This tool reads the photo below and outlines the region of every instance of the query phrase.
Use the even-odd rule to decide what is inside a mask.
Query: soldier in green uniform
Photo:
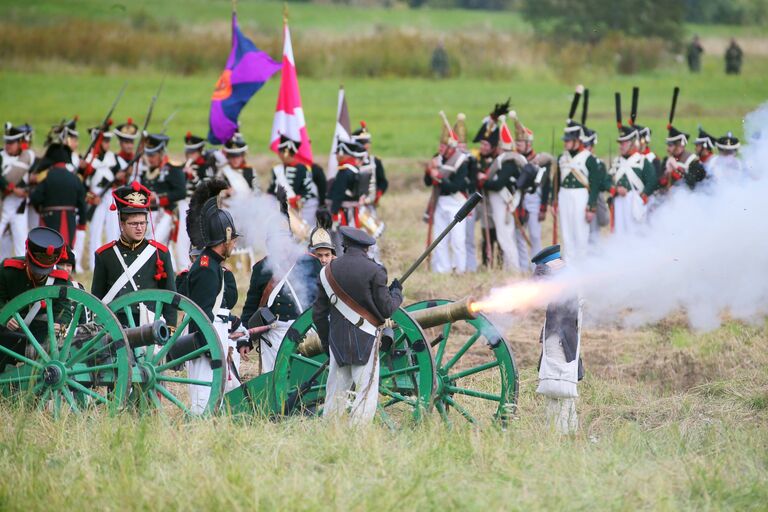
[[[96,251],[91,292],[105,303],[109,303],[116,298],[130,292],[142,289],[163,289],[175,291],[174,273],[170,255],[167,247],[155,241],[146,239],[151,192],[145,187],[135,182],[130,185],[119,187],[112,194],[119,217],[120,238],[104,245]],[[143,324],[150,321],[148,312],[137,306],[133,312],[135,322]],[[172,310],[163,313],[169,325],[175,325],[175,315]],[[128,321],[122,317],[123,322]]]
[[[597,211],[597,199],[600,188],[600,174],[597,161],[590,151],[586,149],[581,139],[583,135],[583,126],[573,120],[580,98],[584,91],[583,85],[576,89],[562,139],[564,143],[564,151],[558,159],[558,166],[552,200],[554,214],[559,216],[565,258],[570,261],[579,260],[586,256],[588,250],[589,226]]]
[[[44,227],[35,227],[28,233],[25,256],[4,259],[0,268],[0,308],[17,296],[31,289],[48,285],[69,285],[69,274],[65,271],[54,267],[66,253],[64,238],[55,230]],[[47,321],[44,300],[19,312],[22,319],[39,341],[47,338]],[[23,337],[12,334],[20,331],[20,326],[16,319],[10,319],[5,326],[0,326],[0,345],[20,354],[25,354],[26,341]],[[54,322],[57,326],[68,323],[71,319],[71,310],[68,301],[58,300],[53,305]],[[7,365],[19,362],[3,352],[0,356],[0,371]]]
[[[726,74],[740,74],[741,66],[742,64],[743,52],[739,45],[736,42],[734,38],[732,38],[725,54]]]
[[[644,155],[639,152],[639,131],[633,126],[623,126],[619,93],[616,93],[616,117],[619,134],[617,141],[619,145],[619,154],[612,163],[610,172],[612,179],[611,195],[614,199],[615,222],[614,227],[616,234],[634,234],[646,220],[648,197],[652,194],[656,184],[656,172],[652,165]]]
[[[200,307],[212,323],[227,359],[226,390],[230,390],[239,386],[238,372],[239,368],[239,356],[236,349],[237,341],[230,339],[230,333],[240,326],[239,320],[230,313],[238,298],[227,286],[226,272],[223,263],[233,253],[238,235],[232,216],[226,211],[219,208],[217,195],[205,199],[205,190],[210,190],[205,182],[199,186],[191,200],[187,220],[187,231],[193,246],[203,248],[202,252],[192,265],[188,275],[188,297]],[[186,363],[189,377],[203,381],[210,380],[214,363],[208,356],[202,356]],[[210,387],[195,385],[190,385],[191,412],[195,414],[201,413],[206,409],[210,395]]]

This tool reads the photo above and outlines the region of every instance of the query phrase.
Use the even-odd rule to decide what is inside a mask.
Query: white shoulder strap
[[[330,267],[327,264],[320,272],[321,283],[325,292],[334,308],[335,308],[351,323],[367,334],[373,335],[377,335],[377,328],[358,314],[348,305],[341,300],[334,292],[328,280],[326,273]]]
[[[118,278],[104,297],[101,302],[107,303],[111,302],[117,295],[126,283],[130,282],[133,289],[137,290],[138,288],[133,278],[136,274],[152,256],[156,248],[149,243],[133,263],[128,268],[116,244],[113,248],[116,255],[123,269],[123,274]]]

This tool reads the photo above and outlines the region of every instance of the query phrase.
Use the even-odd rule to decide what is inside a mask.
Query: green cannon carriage
[[[311,310],[305,311],[294,323],[281,344],[274,371],[258,375],[225,394],[228,354],[224,353],[211,323],[199,307],[182,295],[162,290],[141,290],[120,297],[108,305],[86,292],[73,287],[51,286],[30,290],[8,302],[0,311],[0,326],[15,318],[21,329],[0,332],[0,395],[15,400],[23,400],[57,415],[64,411],[81,412],[100,406],[115,412],[126,409],[190,413],[187,384],[211,387],[205,414],[255,414],[274,416],[317,413],[322,409],[328,360],[313,329]],[[514,413],[517,398],[518,376],[512,351],[505,337],[484,315],[473,312],[469,298],[458,302],[435,300],[419,302],[398,310],[389,322],[391,333],[380,346],[380,387],[379,420],[391,426],[417,420],[435,411],[447,421],[453,416],[475,422],[490,419],[505,421]],[[210,357],[214,375],[207,381],[188,379],[184,363],[202,356]],[[42,305],[35,321],[26,326],[22,313],[37,304]],[[60,300],[71,314],[66,322],[58,321],[53,312],[62,310]],[[146,317],[151,320],[141,326],[138,319]],[[175,328],[165,322],[170,317],[176,323]]]

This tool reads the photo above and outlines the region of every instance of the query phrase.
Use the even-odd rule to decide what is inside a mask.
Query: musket
[[[133,167],[132,177],[131,181],[133,181],[137,178],[138,172],[138,162],[144,151],[144,147],[146,143],[146,137],[147,129],[151,120],[154,106],[163,88],[165,79],[164,77],[156,93],[151,99],[147,114],[140,136],[139,144],[137,145],[137,149],[131,161],[126,165],[126,169]]]
[[[90,153],[92,158],[96,155],[91,154],[95,147],[97,152],[100,147],[104,133],[112,123],[111,117],[127,86],[127,82],[125,82],[117,95],[103,121],[99,126],[99,135],[92,140],[88,148],[85,152],[83,158],[84,160]]]
[[[161,134],[165,134],[167,130],[168,125],[173,118],[175,117],[178,112],[178,110],[176,110],[170,114],[165,120],[162,125],[162,127]]]

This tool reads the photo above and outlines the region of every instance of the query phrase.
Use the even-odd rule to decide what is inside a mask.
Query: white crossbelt
[[[150,244],[145,247],[145,248],[135,261],[128,268],[116,244],[113,248],[124,271],[122,275],[117,279],[101,302],[107,303],[111,302],[125,285],[129,282],[134,290],[139,289],[133,278],[136,274],[152,256],[156,249]]]
[[[285,275],[275,286],[269,296],[267,303],[267,307],[271,307],[283,286],[287,286],[295,301],[299,313],[303,312],[303,307],[301,303],[298,295],[293,287],[290,282],[288,278],[291,272],[295,266],[295,263],[288,271]]]
[[[326,273],[330,267],[328,265],[321,270],[320,275],[321,283],[331,303],[347,320],[365,333],[375,336],[378,330],[377,327],[372,324],[356,312],[339,297],[334,292],[328,280]]]
[[[40,310],[42,306],[42,301],[37,301],[29,310],[25,316],[23,320],[28,327],[35,318]],[[54,276],[49,276],[46,281],[46,286],[51,286],[54,282]]]
[[[618,167],[615,176],[615,181],[617,185],[622,177],[626,176],[631,185],[638,193],[642,193],[645,187],[645,186],[641,179],[636,174],[633,164],[642,165],[642,156],[638,163],[636,158],[631,159],[618,158]]]
[[[285,190],[288,199],[295,197],[296,195],[295,191],[289,183],[286,174],[284,165],[276,165],[273,169],[275,176],[275,181],[278,186],[282,186]]]

